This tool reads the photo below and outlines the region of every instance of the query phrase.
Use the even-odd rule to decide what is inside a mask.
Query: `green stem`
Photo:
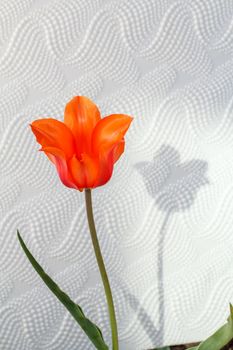
[[[94,219],[92,205],[91,189],[85,189],[86,210],[91,237],[95,253],[96,258],[101,276],[104,288],[108,306],[109,316],[111,328],[112,336],[112,350],[119,350],[118,339],[118,335],[116,318],[113,300],[111,289],[103,259],[101,252],[100,246],[98,240]]]

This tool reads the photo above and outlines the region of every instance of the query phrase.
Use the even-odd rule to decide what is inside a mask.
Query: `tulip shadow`
[[[208,168],[207,162],[199,159],[194,159],[181,163],[179,152],[172,147],[164,144],[158,151],[151,162],[142,162],[137,164],[136,168],[143,178],[147,190],[149,194],[154,200],[154,204],[158,209],[164,213],[164,220],[159,232],[158,247],[158,251],[156,259],[157,265],[157,277],[159,302],[158,311],[158,316],[159,320],[157,329],[154,325],[150,317],[134,295],[125,292],[125,296],[130,305],[135,312],[146,333],[153,344],[164,344],[165,310],[165,297],[164,274],[164,249],[166,238],[167,228],[170,220],[177,212],[181,212],[189,209],[194,202],[200,188],[208,184],[208,180],[206,175]]]

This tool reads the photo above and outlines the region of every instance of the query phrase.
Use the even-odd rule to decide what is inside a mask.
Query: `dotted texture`
[[[17,227],[33,253],[48,272],[74,300],[80,304],[87,316],[101,327],[106,341],[110,344],[110,333],[106,303],[88,231],[83,194],[66,188],[60,182],[54,168],[40,152],[28,124],[39,117],[52,117],[62,120],[65,103],[75,95],[87,95],[97,103],[103,116],[114,113],[126,113],[135,117],[127,136],[125,153],[115,167],[113,177],[107,185],[93,192],[94,211],[100,242],[113,290],[117,311],[121,349],[128,350],[148,349],[168,344],[198,341],[206,337],[225,321],[228,311],[228,303],[233,301],[233,56],[233,0],[143,0],[0,0],[0,350],[90,350],[94,348],[71,317],[46,288],[26,259],[16,238]]]

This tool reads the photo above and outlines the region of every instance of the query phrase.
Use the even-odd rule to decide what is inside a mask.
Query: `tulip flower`
[[[64,185],[81,191],[86,188],[93,188],[104,185],[111,178],[114,165],[123,152],[125,143],[124,136],[130,125],[132,117],[122,114],[113,114],[101,119],[100,113],[97,106],[89,99],[83,96],[76,96],[66,106],[64,114],[64,123],[52,118],[36,120],[31,125],[32,130],[38,142],[42,147],[41,149],[56,167],[61,180]]]
[[[91,189],[104,185],[109,181],[112,175],[114,165],[124,151],[125,142],[124,137],[132,121],[130,116],[122,114],[113,114],[101,119],[100,113],[97,106],[89,99],[83,96],[75,97],[66,105],[64,115],[64,122],[59,121],[51,118],[36,120],[31,125],[32,130],[38,142],[42,147],[41,149],[55,166],[59,175],[60,179],[65,186],[82,191],[85,189],[86,212],[92,241],[95,254],[104,288],[107,301],[112,335],[112,350],[119,350],[117,325],[115,311],[111,289],[100,247],[95,226],[92,204]],[[90,339],[97,349],[106,350],[108,349],[101,332],[96,325],[86,318],[81,308],[70,299],[46,273],[36,260],[28,249],[21,236],[18,231],[19,241],[26,255],[34,268],[48,287],[71,314]]]
[[[42,147],[41,149],[55,166],[62,182],[66,186],[81,191],[85,190],[86,213],[92,242],[104,288],[107,302],[112,336],[112,350],[119,350],[117,325],[114,304],[110,285],[101,251],[95,226],[92,204],[91,189],[103,185],[109,181],[112,175],[114,165],[124,151],[124,137],[133,118],[123,114],[114,114],[101,119],[99,110],[95,104],[86,97],[76,96],[66,106],[65,110],[64,123],[52,118],[36,120],[32,123],[31,128],[38,142]],[[43,269],[30,252],[18,231],[17,231],[19,242],[29,261],[47,286],[60,302],[64,305],[88,337],[97,350],[110,350],[99,327],[86,317],[82,308],[70,298]],[[199,345],[188,350],[200,350],[204,349],[221,350],[233,337],[233,307],[230,305],[230,315],[227,323]],[[148,184],[148,190],[153,196],[154,184]],[[154,168],[150,163],[145,165]],[[203,163],[199,164],[203,169]],[[142,174],[147,176],[143,170]]]

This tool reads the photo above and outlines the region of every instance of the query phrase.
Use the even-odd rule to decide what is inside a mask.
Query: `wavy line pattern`
[[[110,339],[107,309],[92,249],[86,221],[83,195],[60,185],[56,172],[42,154],[35,152],[38,147],[27,125],[34,119],[42,117],[62,118],[65,104],[74,95],[86,95],[96,101],[103,115],[122,112],[135,116],[134,122],[127,136],[126,152],[116,167],[112,180],[103,188],[96,189],[93,194],[95,216],[102,249],[113,287],[117,310],[121,347],[126,350],[139,350],[167,344],[197,341],[208,335],[226,319],[228,301],[233,302],[233,236],[232,232],[233,192],[233,83],[232,52],[233,0],[206,1],[202,0],[118,0],[22,0],[0,0],[0,248],[0,348],[6,350],[88,350],[94,349],[69,315],[48,292],[26,260],[16,239],[16,228],[20,230],[29,247],[46,269],[58,282],[83,308],[86,314],[100,326],[108,343]]]

